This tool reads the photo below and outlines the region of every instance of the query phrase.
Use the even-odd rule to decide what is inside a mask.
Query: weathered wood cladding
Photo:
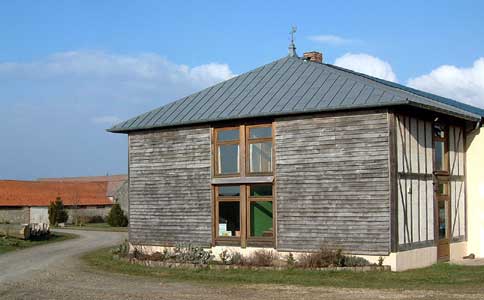
[[[173,245],[177,243],[191,243],[203,246],[209,246],[212,238],[211,227],[211,149],[210,128],[205,126],[196,128],[178,128],[136,133],[129,134],[129,163],[130,167],[129,180],[129,190],[130,222],[129,235],[131,243],[150,245]]]
[[[432,121],[400,114],[398,114],[395,121],[397,145],[398,209],[398,247],[400,251],[430,246],[435,244],[435,213],[434,184],[437,179],[434,175],[433,140],[433,126]],[[466,231],[465,216],[465,152],[464,148],[465,138],[463,127],[450,125],[448,131],[448,158],[450,167],[448,176],[449,180],[451,215],[450,229],[452,241],[460,241],[465,240]]]
[[[432,245],[434,240],[434,200],[433,175],[433,157],[432,124],[430,121],[426,121],[411,117],[402,115],[396,115],[397,165],[397,169],[398,185],[397,189],[398,201],[398,246],[400,250],[404,250],[428,246]]]
[[[278,250],[299,251],[314,251],[323,246],[338,247],[348,252],[358,254],[384,255],[390,253],[390,215],[389,148],[388,113],[384,111],[359,113],[326,115],[276,119],[275,133],[276,165],[277,244]]]
[[[465,212],[466,214],[465,175],[465,152],[464,148],[465,142],[465,135],[462,127],[453,126],[449,126],[449,161],[450,167],[449,171],[450,177],[450,189],[451,211],[451,237],[453,241],[461,241],[466,239],[466,219]]]

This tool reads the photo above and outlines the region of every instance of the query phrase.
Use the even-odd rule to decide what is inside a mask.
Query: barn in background
[[[49,223],[48,216],[48,206],[60,196],[68,212],[69,216],[68,222],[72,222],[77,217],[90,218],[100,216],[104,218],[107,216],[113,204],[113,200],[106,195],[108,186],[107,182],[63,182],[31,181],[0,180],[0,222],[6,222],[14,224],[37,223]]]

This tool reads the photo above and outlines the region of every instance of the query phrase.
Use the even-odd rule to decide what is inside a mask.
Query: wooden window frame
[[[275,190],[275,185],[271,182],[272,189],[272,197],[250,197],[250,186],[255,185],[265,185],[263,184],[244,184],[238,185],[240,189],[240,197],[219,196],[219,187],[224,186],[225,185],[214,185],[212,190],[214,195],[213,208],[213,218],[212,222],[213,234],[213,245],[220,246],[235,246],[244,248],[248,246],[255,247],[266,247],[275,248],[276,234],[275,225],[276,227],[275,198],[274,194]],[[272,202],[273,209],[272,222],[272,227],[273,231],[271,237],[250,237],[250,206],[251,202],[264,202],[262,201]],[[240,230],[240,237],[227,237],[219,236],[219,202],[239,202]]]
[[[445,126],[445,128],[443,128],[444,134],[444,138],[443,138],[436,136],[434,127],[431,129],[433,129],[432,133],[433,139],[433,164],[435,168],[436,159],[435,148],[436,141],[437,142],[443,142],[444,144],[444,160],[443,164],[446,169],[444,170],[434,170],[434,174],[438,176],[448,176],[450,172],[449,167],[449,133],[448,126]]]
[[[243,162],[243,146],[241,142],[244,132],[240,126],[234,126],[230,127],[226,127],[214,128],[213,133],[213,177],[235,177],[242,176],[243,164],[240,162]],[[225,174],[219,173],[219,152],[218,150],[220,145],[239,145],[238,156],[238,173],[227,173]],[[218,133],[221,131],[228,131],[231,130],[239,130],[239,139],[237,140],[222,141],[218,141]]]
[[[245,155],[246,159],[245,164],[245,171],[247,175],[254,176],[265,176],[274,174],[275,162],[275,152],[274,127],[273,123],[268,123],[264,124],[251,125],[245,126],[245,148],[246,152]],[[271,158],[271,172],[251,172],[250,167],[250,159],[251,161],[250,152],[250,145],[257,143],[263,143],[266,142],[271,142],[272,144],[271,151],[272,149]],[[255,128],[267,128],[271,128],[271,137],[252,139],[250,137],[250,129]]]
[[[246,228],[247,236],[247,242],[248,246],[263,247],[275,245],[275,215],[274,210],[275,212],[274,189],[274,184],[271,184],[272,188],[272,196],[268,197],[269,196],[261,197],[254,197],[250,196],[250,186],[265,185],[267,184],[247,184],[245,188],[246,188],[247,201],[246,205],[247,217],[246,225],[247,229]],[[250,204],[253,202],[272,202],[273,211],[272,212],[272,237],[254,237],[250,236],[251,229],[250,226],[251,226],[250,222],[251,218],[250,211]]]
[[[244,210],[243,208],[245,204],[243,200],[243,193],[244,189],[238,184],[240,190],[239,197],[235,196],[219,196],[219,190],[221,186],[214,186],[214,216],[213,225],[216,245],[233,246],[237,246],[241,245],[243,237],[245,234],[243,222],[245,215],[243,214]],[[240,235],[238,238],[237,236],[233,237],[219,236],[219,202],[239,202],[239,217],[240,231]]]

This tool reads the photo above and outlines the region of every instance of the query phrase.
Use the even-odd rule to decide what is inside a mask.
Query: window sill
[[[214,178],[211,180],[211,184],[240,184],[261,183],[272,183],[274,180],[274,176],[251,176],[249,177],[234,177],[218,178]]]

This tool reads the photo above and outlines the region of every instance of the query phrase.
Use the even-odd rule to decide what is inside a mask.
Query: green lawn
[[[466,292],[482,292],[484,285],[484,267],[460,266],[442,263],[427,268],[402,272],[356,272],[342,271],[322,272],[296,269],[282,271],[222,270],[193,270],[173,269],[157,267],[148,267],[130,264],[126,262],[114,259],[109,249],[102,249],[88,254],[82,258],[91,266],[106,271],[133,275],[154,277],[172,281],[187,281],[211,283],[215,284],[228,283],[236,284],[240,283],[249,284],[261,283],[270,284],[285,284],[311,286],[326,286],[352,288],[397,289],[411,289],[450,290]]]
[[[97,231],[101,231],[122,232],[127,232],[129,228],[125,227],[111,227],[109,224],[105,223],[89,223],[82,226],[68,225],[62,228],[58,227],[60,229],[67,229],[80,230]]]
[[[34,241],[11,238],[0,237],[0,254],[12,251],[19,250],[49,243],[50,243],[63,241],[79,237],[77,235],[65,233],[51,233],[50,238],[46,240],[38,240]]]

